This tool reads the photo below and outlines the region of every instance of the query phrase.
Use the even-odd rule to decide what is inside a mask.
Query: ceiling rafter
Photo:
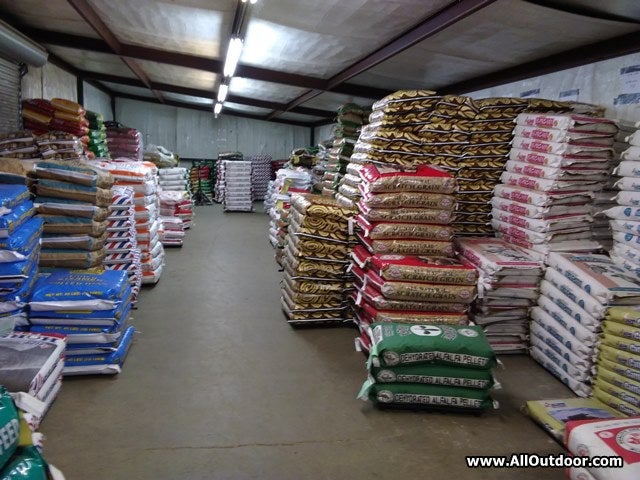
[[[169,92],[210,99],[214,99],[215,92],[206,90],[150,81],[151,88],[163,92]],[[101,81],[142,88],[149,87],[139,80],[134,78],[123,77],[115,75],[85,71],[80,71],[81,76],[97,81]],[[284,104],[235,95],[228,95],[227,101],[240,104],[273,110],[284,107]],[[315,109],[303,107],[298,107],[290,112],[297,113],[313,116],[332,118],[336,115],[334,111]]]
[[[163,103],[152,97],[147,97],[136,95],[114,92],[115,97],[150,103],[160,104],[210,113],[212,112],[211,106],[200,106],[188,103],[165,99]],[[257,115],[239,111],[228,108],[224,111],[229,115],[257,120],[283,124],[292,125],[310,128],[314,126],[314,122],[299,122],[291,120],[282,119],[266,120],[265,116]]]
[[[220,59],[216,59],[174,52],[165,51],[153,48],[121,43],[120,56],[201,70],[218,74],[222,71],[223,63]],[[13,26],[37,42],[44,44],[95,52],[113,54],[113,50],[102,40],[29,27],[25,25],[17,24]],[[325,90],[326,80],[310,76],[290,73],[247,65],[239,64],[234,76],[243,78],[287,85],[302,88]],[[392,92],[386,89],[344,83],[327,90],[336,93],[373,99],[378,99]]]
[[[104,22],[87,0],[66,0],[89,25],[105,42],[108,45],[112,52],[119,56],[131,71],[149,88],[150,88],[159,101],[164,101],[160,92],[156,91],[151,88],[150,81],[147,75],[139,64],[135,60],[123,56],[122,51],[122,45],[115,35]]]
[[[457,0],[398,36],[386,44],[356,62],[328,80],[324,89],[329,89],[342,84],[357,75],[364,72],[418,43],[443,30],[496,1],[497,0]],[[287,104],[285,112],[321,94],[323,90],[312,89]],[[267,117],[271,119],[284,112],[280,110],[275,110]]]

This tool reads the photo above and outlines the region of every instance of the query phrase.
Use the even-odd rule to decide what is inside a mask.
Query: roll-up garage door
[[[5,132],[19,129],[20,111],[20,89],[21,81],[19,64],[0,58],[0,132]]]

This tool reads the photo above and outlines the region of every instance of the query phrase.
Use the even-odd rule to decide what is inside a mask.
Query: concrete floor
[[[468,470],[463,456],[471,454],[507,455],[515,452],[558,453],[562,449],[519,410],[527,399],[572,397],[569,390],[526,356],[503,358],[506,369],[497,371],[504,388],[495,395],[502,407],[480,417],[459,415],[377,410],[355,398],[365,376],[364,357],[353,349],[354,330],[348,328],[292,329],[285,321],[279,305],[279,275],[267,237],[268,218],[263,214],[224,214],[219,206],[197,208],[196,222],[182,249],[168,249],[165,272],[159,284],[143,291],[134,322],[139,331],[121,374],[117,377],[69,378],[40,429],[46,436],[45,457],[64,472],[68,480],[135,479],[173,480],[302,479],[440,478],[471,479],[565,479],[562,470]]]

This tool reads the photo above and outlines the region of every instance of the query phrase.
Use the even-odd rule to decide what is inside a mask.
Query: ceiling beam
[[[113,96],[114,92],[102,84],[90,78],[83,76],[83,72],[55,55],[49,53],[48,61],[60,68],[64,70],[89,84],[105,93],[110,96]]]
[[[400,35],[381,47],[362,58],[331,78],[326,82],[325,89],[329,90],[368,70],[414,45],[440,32],[463,19],[496,1],[497,0],[457,0]],[[286,111],[321,94],[321,90],[310,90],[287,104]],[[283,112],[275,111],[270,114],[268,118],[273,118]]]
[[[161,92],[168,92],[182,94],[201,98],[214,99],[215,92],[207,90],[191,88],[187,87],[157,82],[150,82],[150,87]],[[86,71],[80,72],[84,78],[89,78],[93,80],[113,83],[143,88],[149,88],[149,86],[144,84],[141,80],[113,75]],[[235,95],[228,95],[227,101],[235,103],[267,109],[271,110],[284,108],[285,105],[275,102],[266,101],[255,98],[246,97]],[[315,109],[303,107],[298,107],[290,111],[297,113],[313,116],[332,118],[336,115],[334,111]]]
[[[209,113],[213,116],[213,105],[209,106],[197,105],[165,99],[163,103],[155,98],[114,92],[115,97],[150,103],[176,107],[205,112]],[[290,120],[280,119],[268,120],[263,116],[242,112],[225,107],[222,113],[233,116],[263,121],[268,121],[274,123],[284,124],[311,128],[312,123],[299,122]]]
[[[122,51],[122,45],[115,35],[104,22],[95,10],[87,0],[66,0],[89,25],[105,42],[112,51],[121,58],[121,59],[138,78],[149,88],[150,88],[159,101],[163,100],[162,96],[158,91],[154,91],[150,85],[150,80],[140,65],[134,60],[123,56]]]
[[[640,52],[640,32],[634,32],[588,45],[575,48],[532,61],[444,86],[437,88],[440,93],[460,94],[492,87],[563,70],[634,53]]]
[[[146,47],[121,43],[120,48],[121,56],[206,71],[218,74],[222,71],[223,63],[220,59],[211,58],[172,52]],[[57,32],[39,29],[19,24],[13,26],[38,43],[101,53],[113,54],[113,51],[106,42],[95,38],[64,34]],[[247,65],[239,64],[236,69],[235,76],[250,79],[287,85],[302,88],[324,90],[326,83],[325,79],[304,75],[290,73]],[[329,91],[350,96],[357,96],[373,99],[379,99],[392,92],[389,90],[346,83],[337,86]]]

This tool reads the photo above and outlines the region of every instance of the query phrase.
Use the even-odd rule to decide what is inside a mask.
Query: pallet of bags
[[[373,402],[378,408],[399,408],[435,410],[462,413],[478,413],[498,407],[491,397],[491,391],[495,384],[492,369],[496,364],[496,358],[481,328],[477,326],[462,326],[421,324],[375,323],[370,326],[371,348],[367,362],[368,376],[359,394],[359,398]]]
[[[187,169],[182,167],[176,167],[172,168],[161,168],[158,170],[159,180],[159,186],[162,191],[172,191],[187,192],[189,189],[188,185],[189,183],[187,173]]]
[[[128,322],[132,305],[132,291],[127,273],[122,271],[62,271],[42,275],[37,280],[29,302],[31,331],[43,334],[57,334],[65,336],[67,345],[63,375],[112,374],[119,374],[132,341],[135,330]]]
[[[470,322],[467,313],[476,293],[477,273],[473,266],[464,265],[454,259],[446,258],[431,258],[407,255],[398,255],[372,254],[360,245],[353,248],[350,270],[355,277],[355,291],[350,295],[356,324],[361,334],[356,340],[356,350],[368,352],[372,340],[369,336],[371,332],[370,325],[380,322],[392,322],[405,324],[454,325],[466,325]]]
[[[252,183],[253,201],[261,201],[264,197],[267,191],[268,184],[271,177],[271,163],[272,159],[271,155],[265,154],[267,155],[254,155],[249,157],[248,159],[252,164]]]
[[[40,266],[48,268],[92,268],[102,264],[104,257],[104,243],[106,239],[107,222],[113,179],[109,173],[99,168],[81,163],[69,162],[47,161],[38,163],[33,174],[36,180],[35,186],[37,211],[44,222],[43,246],[40,259]]]
[[[157,166],[148,162],[105,162],[100,165],[114,176],[116,185],[128,187],[134,191],[135,229],[138,246],[141,252],[142,284],[154,284],[158,282],[162,274],[164,263],[164,250],[160,241],[160,226],[158,200]],[[128,225],[125,220],[111,223],[108,229],[115,231],[121,230],[126,232]]]
[[[622,415],[640,415],[640,311],[636,304],[629,307],[611,307],[607,310],[605,318],[602,324],[602,329],[595,368],[594,395]]]
[[[270,218],[269,238],[270,242],[276,251],[276,260],[281,264],[282,252],[289,222],[288,215],[291,205],[291,198],[293,194],[301,194],[310,193],[312,188],[311,181],[311,176],[308,170],[300,168],[284,168],[277,171],[271,195],[267,203],[271,205],[268,211]]]
[[[352,277],[346,272],[349,261],[350,246],[357,240],[349,231],[349,219],[357,212],[342,207],[333,199],[325,196],[309,194],[305,195],[296,194],[292,198],[292,206],[289,212],[289,224],[283,252],[283,266],[284,270],[281,301],[283,310],[289,323],[296,326],[313,325],[340,324],[350,317],[348,305],[348,296],[352,288]]]
[[[180,218],[172,217],[160,216],[160,222],[161,224],[159,232],[160,237],[160,241],[163,246],[174,246],[181,247],[184,241],[185,233],[183,222]]]
[[[0,384],[15,396],[33,398],[40,407],[38,414],[29,418],[31,426],[36,429],[56,397],[61,387],[65,356],[66,339],[61,335],[46,335],[30,332],[14,332],[0,337]]]
[[[137,302],[142,280],[141,251],[138,245],[137,234],[135,227],[135,208],[134,191],[129,187],[115,185],[113,189],[112,202],[109,208],[110,212],[109,220],[114,225],[124,222],[124,228],[113,227],[107,228],[107,238],[105,244],[105,252],[104,269],[109,270],[120,270],[128,273],[132,289],[132,304]]]
[[[193,203],[187,191],[158,191],[159,207],[159,214],[163,217],[174,217],[181,220],[185,229],[190,228],[193,220]]]
[[[513,243],[545,253],[552,251],[593,251],[601,247],[592,238],[591,225],[593,221],[591,217],[594,193],[602,189],[607,181],[610,161],[613,156],[612,146],[617,128],[613,121],[607,119],[574,115],[519,114],[514,132],[513,147],[509,154],[509,160],[501,177],[502,185],[497,186],[493,201],[492,224],[498,235]]]
[[[596,347],[608,308],[612,306],[637,304],[640,300],[640,284],[626,274],[624,270],[616,266],[610,258],[604,255],[576,254],[564,254],[553,252],[547,258],[547,268],[544,279],[540,285],[540,294],[537,306],[531,309],[531,356],[562,381],[579,396],[586,397],[592,394],[602,402],[611,406],[605,395],[600,395],[598,389],[592,387],[594,358],[597,352]],[[600,352],[608,350],[606,346],[600,345]]]
[[[223,160],[221,168],[224,172],[224,198],[223,203],[225,212],[237,211],[248,212],[253,212],[252,173],[252,164],[250,161],[230,160]]]
[[[4,132],[0,134],[0,157],[5,158],[17,158],[27,160],[34,160],[40,157],[38,147],[36,143],[36,134],[30,130],[19,130],[21,131]]]
[[[110,122],[105,122],[108,148],[113,159],[122,158],[130,160],[143,161],[143,149],[142,134],[134,128],[127,127],[117,122]]]
[[[538,296],[538,287],[544,271],[544,264],[539,255],[534,252],[508,243],[501,239],[490,237],[475,237],[456,239],[457,248],[461,260],[474,266],[479,271],[478,296],[472,307],[471,318],[474,323],[483,327],[485,334],[496,353],[527,353],[529,334],[529,309],[536,304]]]
[[[40,241],[43,229],[43,221],[39,218],[34,218],[35,211],[29,191],[26,186],[14,184],[0,184],[0,330],[4,333],[9,333],[16,329],[28,329],[28,314],[25,301],[32,289],[38,270],[38,264],[41,250]]]

